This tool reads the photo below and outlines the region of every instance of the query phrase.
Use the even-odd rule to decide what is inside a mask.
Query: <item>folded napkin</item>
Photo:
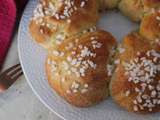
[[[14,25],[17,20],[16,19],[19,12],[21,8],[23,8],[25,3],[26,3],[27,0],[0,0],[0,67],[1,67],[5,59],[5,57],[7,53],[9,47],[12,39],[11,39],[13,31]]]

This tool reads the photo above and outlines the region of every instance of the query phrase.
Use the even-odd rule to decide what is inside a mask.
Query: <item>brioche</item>
[[[107,68],[106,66],[109,61],[109,57],[112,49],[116,44],[116,42],[113,36],[109,33],[101,30],[98,30],[94,32],[90,32],[77,37],[75,36],[72,38],[66,40],[60,45],[56,47],[58,48],[50,48],[48,57],[46,61],[46,71],[49,83],[54,90],[61,96],[67,100],[70,104],[80,107],[85,107],[93,105],[102,101],[108,97],[109,93],[108,89],[109,83],[111,77],[107,75]]]
[[[154,7],[154,9],[159,9],[160,7],[160,0],[143,0],[144,7],[144,11],[147,12],[151,11]]]
[[[34,40],[48,51],[48,55],[46,59],[45,68],[49,85],[62,97],[71,104],[78,107],[87,107],[98,103],[106,99],[110,93],[113,100],[121,106],[129,111],[137,113],[152,113],[160,111],[160,0],[41,0],[33,13],[33,16],[29,24],[29,32]],[[141,22],[140,29],[136,32],[132,32],[125,37],[122,43],[117,45],[115,38],[109,33],[99,29],[96,25],[99,19],[99,12],[107,9],[115,9],[117,8],[125,15],[133,21],[137,22]]]
[[[143,5],[142,0],[121,0],[120,5],[119,3],[119,8],[121,12],[132,20],[137,22],[141,20],[143,16],[143,11],[144,13],[143,9]]]
[[[112,9],[117,8],[118,5],[121,0],[97,0],[99,4],[99,10],[101,10]]]
[[[159,112],[160,110],[160,65],[159,67],[160,59],[160,46],[157,44],[151,45],[149,41],[142,37],[137,33],[129,33],[131,34],[127,35],[122,43],[122,48],[125,50],[121,53],[118,53],[117,58],[119,60],[119,64],[117,64],[115,72],[113,75],[110,85],[110,93],[114,101],[120,105],[122,107],[132,112],[141,113],[145,114],[146,113],[150,113]]]
[[[160,10],[158,11],[159,10],[154,10],[151,12],[146,14],[143,19],[140,26],[140,33],[141,35],[149,40],[156,41],[157,39],[157,42],[160,38]]]
[[[104,4],[106,9],[112,9],[116,8],[120,0],[104,0]]]
[[[30,23],[29,28],[29,30],[34,40],[45,48],[48,48],[52,46],[52,45],[59,44],[65,39],[75,34],[80,33],[89,28],[94,27],[98,19],[98,8],[97,1],[95,0],[90,0],[90,2],[87,2],[87,0],[77,0],[73,2],[73,1],[68,0],[68,2],[65,2],[57,0],[41,0],[34,12],[33,18]]]
[[[153,10],[154,9],[160,8],[160,1],[158,0],[121,0],[118,6],[119,6],[119,8],[121,12],[132,20],[137,22],[141,21],[145,13],[147,13]]]

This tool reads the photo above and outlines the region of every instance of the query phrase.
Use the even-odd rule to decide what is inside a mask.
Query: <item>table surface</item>
[[[34,94],[28,84],[24,76],[23,76],[17,80],[8,90],[3,93],[0,93],[0,120],[41,120],[62,120],[46,108],[38,99]],[[17,31],[13,38],[13,42],[12,43],[8,54],[2,70],[4,70],[14,65],[19,62],[17,47]]]

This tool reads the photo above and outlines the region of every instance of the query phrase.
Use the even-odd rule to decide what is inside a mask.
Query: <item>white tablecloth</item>
[[[8,90],[3,93],[0,93],[0,120],[62,120],[59,118],[46,108],[38,99],[33,93],[31,89],[27,83],[24,76],[22,76],[19,80],[12,85]],[[4,70],[16,64],[17,63],[19,63],[17,47],[17,34],[15,34],[15,35],[5,62],[3,69]]]

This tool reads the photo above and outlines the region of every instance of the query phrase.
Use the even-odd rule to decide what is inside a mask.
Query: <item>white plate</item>
[[[66,119],[67,120],[139,120],[147,120],[145,119],[152,120],[160,120],[160,115],[158,114],[146,115],[139,115],[132,113],[130,113],[121,108],[113,102],[110,98],[98,105],[88,108],[76,108],[72,106],[67,103],[54,92],[49,86],[46,79],[44,65],[45,60],[46,56],[46,50],[45,50],[34,42],[31,38],[31,37],[28,31],[28,26],[29,20],[32,15],[32,12],[37,3],[37,0],[30,0],[30,1],[26,8],[20,25],[19,32],[18,46],[20,59],[23,70],[29,84],[33,91],[38,97],[50,110],[54,112],[62,118]],[[106,29],[111,32],[112,32],[115,37],[119,40],[130,31],[136,29],[138,25],[129,21],[128,19],[124,17],[119,13],[115,11],[111,11],[101,15],[101,19],[102,18],[98,24],[101,28]],[[29,105],[29,100],[28,103]]]

